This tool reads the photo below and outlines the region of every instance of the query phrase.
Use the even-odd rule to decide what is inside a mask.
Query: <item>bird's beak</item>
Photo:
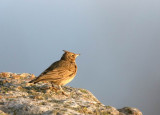
[[[76,54],[76,57],[80,55],[81,54]]]

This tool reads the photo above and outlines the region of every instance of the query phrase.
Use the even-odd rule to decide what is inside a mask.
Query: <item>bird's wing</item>
[[[70,76],[74,74],[74,70],[69,69],[64,66],[60,66],[58,63],[60,62],[56,62],[53,64],[42,73],[40,74],[36,80],[37,81],[53,80],[62,79],[67,76]],[[56,63],[58,64],[55,64]]]
[[[38,78],[44,75],[50,71],[54,70],[55,68],[59,67],[59,62],[61,61],[57,61],[55,62],[51,65],[44,71],[36,78]]]
[[[56,68],[56,69],[49,71],[41,76],[38,76],[40,77],[36,80],[41,81],[51,81],[54,80],[52,81],[56,80],[65,78],[65,77],[73,75],[75,73],[73,71],[65,69],[66,68]]]

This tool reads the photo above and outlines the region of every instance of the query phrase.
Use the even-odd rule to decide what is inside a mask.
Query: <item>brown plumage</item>
[[[75,76],[77,72],[77,66],[75,61],[76,57],[80,55],[81,54],[77,54],[67,51],[63,50],[64,52],[64,53],[60,60],[55,62],[50,66],[35,79],[29,82],[30,83],[35,83],[33,84],[43,81],[50,81],[52,85],[53,88],[55,84],[56,85],[60,88],[59,89],[63,91],[61,87],[62,86],[68,83],[73,80],[73,79]]]

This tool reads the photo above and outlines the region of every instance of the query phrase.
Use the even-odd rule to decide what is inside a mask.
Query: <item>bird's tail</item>
[[[37,83],[37,79],[34,79],[30,81],[27,83],[32,83],[36,84]]]

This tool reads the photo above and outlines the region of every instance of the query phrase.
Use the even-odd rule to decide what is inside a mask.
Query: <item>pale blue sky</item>
[[[0,71],[23,73],[21,72],[31,73],[38,75],[52,63],[60,58],[63,53],[63,50],[68,50],[82,55],[77,58],[78,71],[77,75],[73,81],[67,85],[69,86],[88,89],[103,103],[117,108],[121,108],[125,106],[137,107],[146,115],[158,115],[160,104],[160,50],[160,0],[79,0],[57,0],[53,1],[49,0],[0,0],[0,52],[1,56],[0,61]]]

